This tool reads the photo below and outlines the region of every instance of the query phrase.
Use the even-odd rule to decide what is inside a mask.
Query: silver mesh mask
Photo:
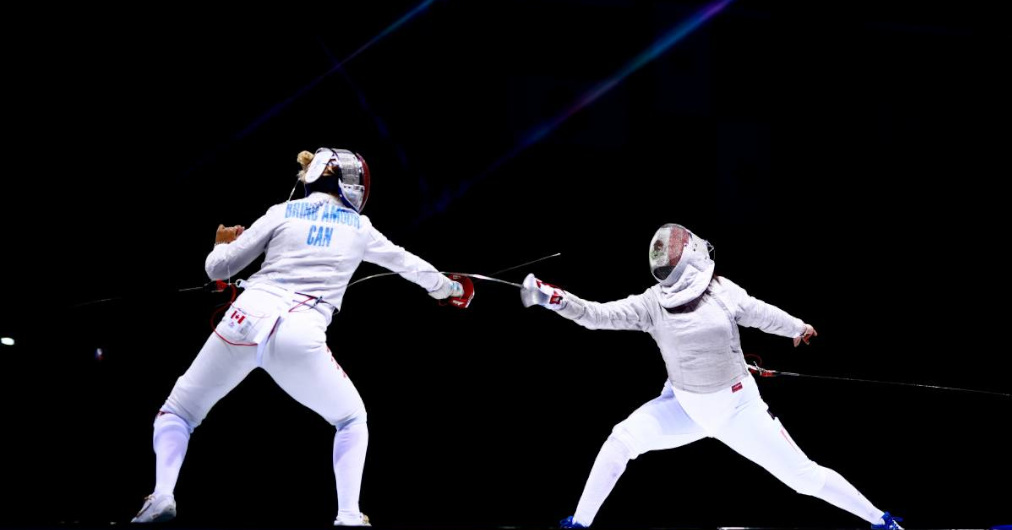
[[[713,249],[709,242],[694,234],[683,226],[673,223],[669,223],[658,229],[650,243],[649,260],[651,274],[655,280],[666,286],[674,285],[690,265],[694,265],[698,269],[702,270],[708,262],[712,262],[711,254]]]
[[[368,198],[370,185],[370,175],[368,166],[360,155],[344,149],[321,148],[316,151],[313,159],[300,179],[307,184],[312,184],[321,178],[327,169],[331,169],[332,176],[338,179],[337,191],[342,202],[357,212],[361,212]]]

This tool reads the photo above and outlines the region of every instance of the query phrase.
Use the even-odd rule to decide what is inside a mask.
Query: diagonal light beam
[[[572,116],[597,100],[642,67],[660,56],[673,46],[723,10],[732,0],[719,0],[704,7],[690,17],[667,32],[659,39],[625,65],[613,75],[597,85],[578,99],[566,109],[545,123],[533,128],[526,133],[521,141],[479,174],[458,184],[455,190],[448,190],[432,205],[427,207],[415,221],[416,225],[435,214],[445,211],[451,203],[465,194],[476,184],[485,179],[503,165],[534,144],[545,138]]]

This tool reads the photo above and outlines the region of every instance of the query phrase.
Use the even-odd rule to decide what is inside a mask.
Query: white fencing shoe
[[[371,526],[368,516],[364,514],[359,513],[357,517],[339,516],[334,520],[334,526],[355,526],[366,527]]]
[[[169,521],[176,516],[176,504],[173,495],[159,495],[151,494],[145,498],[145,502],[141,509],[131,521],[131,523],[153,523]]]

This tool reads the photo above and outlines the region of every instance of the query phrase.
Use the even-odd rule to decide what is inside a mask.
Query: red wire
[[[749,370],[755,372],[761,377],[775,377],[776,373],[774,371],[768,370],[762,368],[762,359],[759,355],[755,354],[745,354],[744,357],[747,361],[750,357],[755,359],[754,364],[755,366],[748,365]]]
[[[237,297],[237,290],[234,284],[227,284],[228,287],[231,288],[231,293],[230,300],[226,303],[218,307],[212,314],[210,318],[210,325],[212,330],[216,330],[215,320],[216,316],[221,313],[234,302]],[[222,287],[222,292],[224,289]]]
[[[296,309],[301,306],[306,304],[308,301],[313,300],[317,300],[318,298],[303,294],[303,296],[306,296],[306,299],[300,302],[287,311],[290,313],[295,312]],[[312,309],[312,307],[306,306],[310,309]]]
[[[213,332],[222,340],[230,345],[241,346],[256,346],[256,343],[235,343],[226,339],[219,333],[218,333],[214,322],[217,315],[223,312],[226,308],[230,307],[237,297],[237,290],[234,284],[229,283],[227,285],[231,290],[230,300],[226,303],[222,305],[212,313],[210,320],[210,324]],[[220,285],[224,282],[218,281],[219,288],[220,286],[222,291],[225,288]]]

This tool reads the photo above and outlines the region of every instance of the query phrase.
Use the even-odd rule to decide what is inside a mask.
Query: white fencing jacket
[[[661,285],[653,286],[641,294],[617,301],[605,303],[585,301],[569,293],[565,294],[566,304],[557,312],[589,329],[640,330],[651,334],[657,343],[664,359],[670,382],[676,389],[696,393],[710,393],[728,388],[745,378],[748,373],[738,334],[738,325],[757,328],[765,332],[792,338],[801,336],[805,330],[804,322],[772,305],[750,296],[745,290],[726,278],[714,277],[705,293],[695,300],[671,309],[661,306],[663,295]]]
[[[260,269],[247,280],[246,287],[304,293],[322,297],[330,306],[319,304],[318,309],[326,307],[340,308],[347,285],[362,260],[387,268],[431,292],[442,288],[451,281],[424,260],[391,242],[373,226],[368,218],[344,207],[338,199],[327,193],[315,192],[305,198],[275,205],[231,243],[216,245],[205,261],[205,270],[212,280],[226,279],[238,273],[265,251],[267,256]],[[333,310],[327,309],[325,313],[329,323]]]

